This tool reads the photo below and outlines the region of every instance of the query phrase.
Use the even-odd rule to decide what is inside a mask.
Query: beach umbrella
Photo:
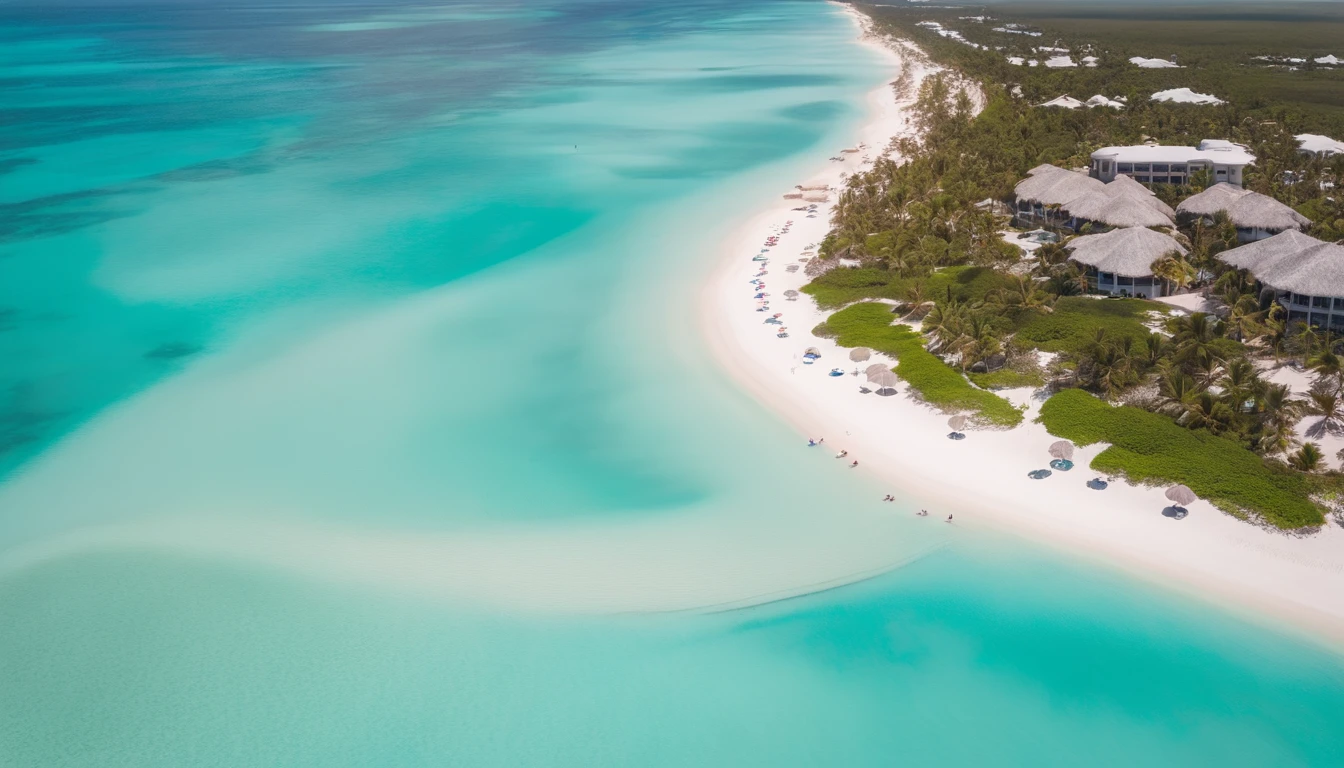
[[[898,380],[896,375],[890,371],[885,371],[871,376],[870,381],[879,393],[885,390],[891,390],[894,392]]]
[[[869,381],[872,381],[875,376],[890,370],[888,366],[882,363],[875,363],[865,368],[865,373]]]
[[[811,355],[815,356],[820,357],[820,351],[815,347],[809,347],[804,351],[803,355]]]
[[[1191,503],[1197,499],[1196,495],[1187,487],[1183,485],[1174,485],[1167,489],[1165,493],[1166,498],[1172,501],[1177,505],[1182,507]]]
[[[947,423],[954,432],[959,432],[964,428],[967,422],[966,416],[959,414],[950,417]]]
[[[797,297],[800,293],[796,290],[790,289],[783,292],[783,295],[790,298]]]
[[[861,362],[868,360],[871,355],[871,350],[864,347],[859,347],[850,351],[849,356],[850,361]]]
[[[1072,443],[1066,440],[1062,440],[1052,444],[1049,448],[1049,454],[1054,458],[1066,461],[1071,461],[1074,454],[1074,447]]]

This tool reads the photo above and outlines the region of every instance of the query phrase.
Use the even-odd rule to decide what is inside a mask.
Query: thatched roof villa
[[[1338,331],[1344,331],[1344,246],[1321,241],[1290,228],[1271,237],[1220,253],[1215,257],[1232,267],[1248,270],[1267,290],[1274,290],[1276,299],[1287,309],[1289,320],[1297,320]]]
[[[1212,218],[1218,211],[1226,211],[1238,231],[1238,239],[1242,242],[1251,242],[1267,238],[1288,230],[1306,231],[1312,222],[1284,203],[1262,194],[1243,189],[1221,182],[1179,203],[1177,213],[1182,216]]]
[[[1173,226],[1175,212],[1145,187],[1129,178],[1119,177],[1107,184],[1082,173],[1067,170],[1050,165],[1035,167],[1015,188],[1018,217],[1032,223],[1044,222],[1076,230],[1089,223],[1113,227]]]
[[[1071,252],[1069,259],[1087,267],[1088,280],[1096,290],[1103,293],[1154,298],[1166,295],[1166,283],[1153,275],[1153,265],[1171,253],[1187,254],[1187,250],[1171,236],[1140,226],[1112,230],[1102,234],[1081,236],[1073,239],[1066,246]]]

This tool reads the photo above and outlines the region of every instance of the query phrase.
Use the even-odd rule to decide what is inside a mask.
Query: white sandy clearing
[[[1028,390],[1001,393],[1014,403],[1029,405],[1024,424],[1010,431],[971,430],[964,441],[947,440],[947,416],[911,399],[904,386],[893,398],[861,393],[847,350],[809,332],[827,316],[805,295],[790,303],[782,294],[808,282],[802,271],[785,271],[827,234],[831,203],[822,203],[815,219],[793,209],[801,201],[786,199],[746,222],[724,245],[721,264],[706,289],[702,309],[704,328],[715,354],[745,388],[797,426],[801,437],[825,437],[826,456],[841,448],[891,486],[889,490],[933,511],[930,525],[954,512],[957,526],[1009,530],[1116,567],[1164,586],[1213,600],[1259,620],[1284,619],[1328,643],[1344,642],[1344,529],[1330,523],[1315,535],[1296,537],[1263,529],[1226,515],[1203,500],[1191,505],[1188,518],[1178,521],[1161,514],[1168,505],[1162,490],[1114,482],[1104,492],[1088,489],[1089,463],[1105,446],[1079,448],[1074,469],[1036,482],[1026,474],[1048,464],[1047,447],[1057,439],[1034,421],[1040,405]],[[880,148],[908,125],[902,112],[909,107],[886,89],[875,94],[874,121],[863,129],[861,141]],[[765,290],[770,294],[770,312],[758,312],[751,280],[761,265],[751,260],[775,234],[780,244],[769,249]],[[841,169],[833,164],[803,184],[841,185]],[[780,339],[765,319],[780,311],[790,337]],[[807,347],[817,347],[823,355],[814,365],[803,364],[801,354]],[[930,71],[927,64],[907,61],[916,83]],[[842,377],[827,375],[834,366],[849,372]]]

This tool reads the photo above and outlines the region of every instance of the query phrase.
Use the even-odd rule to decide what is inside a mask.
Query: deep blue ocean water
[[[798,448],[798,436],[725,380],[701,345],[696,302],[720,236],[850,137],[884,72],[836,7],[808,0],[378,3],[103,3],[0,4],[0,765],[248,766],[559,765],[1337,765],[1344,761],[1344,663],[1304,641],[1020,543],[931,527],[871,503],[878,492]],[[736,612],[651,614],[629,603],[629,593],[665,597],[703,573],[744,597],[908,560],[906,567],[865,583]],[[536,578],[515,580],[451,568],[478,547],[496,547],[503,571],[542,562]],[[547,603],[546,585],[617,599],[612,611]],[[598,575],[571,583],[558,570],[568,556]],[[415,579],[386,575],[418,557]]]

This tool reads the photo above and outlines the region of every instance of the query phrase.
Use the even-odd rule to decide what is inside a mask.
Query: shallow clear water
[[[1334,764],[1344,747],[1330,720],[1344,702],[1344,664],[1304,643],[1013,544],[937,529],[871,502],[878,491],[799,447],[799,437],[723,380],[701,345],[696,302],[722,234],[850,136],[883,73],[835,8],[818,2],[551,2],[413,4],[4,6],[0,23],[0,447],[0,765],[301,765]],[[909,566],[867,583],[738,612],[654,614],[641,611],[759,595],[908,560]],[[435,564],[498,551],[501,571],[539,569],[525,578]],[[577,590],[594,598],[580,610],[531,610]]]

